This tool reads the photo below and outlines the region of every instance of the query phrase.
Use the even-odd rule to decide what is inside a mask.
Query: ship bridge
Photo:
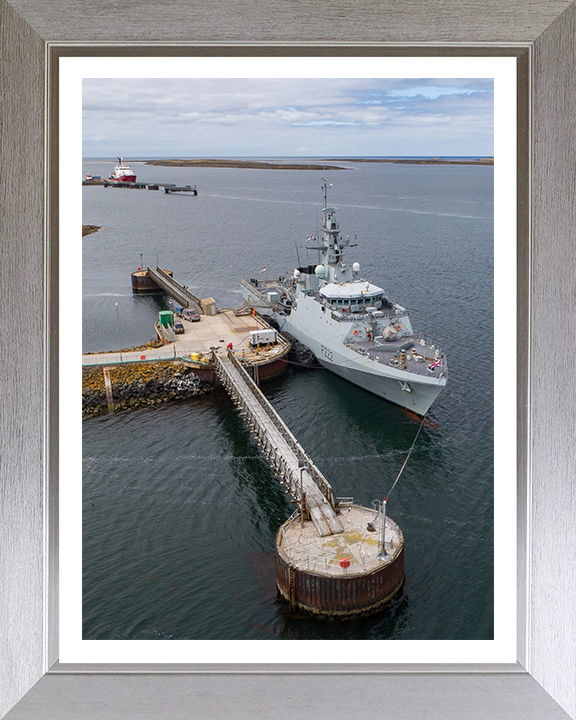
[[[329,283],[320,288],[319,294],[329,299],[333,298],[338,299],[355,299],[360,298],[373,299],[376,297],[381,300],[384,293],[383,289],[375,285],[365,281],[355,281],[357,282],[334,283]]]

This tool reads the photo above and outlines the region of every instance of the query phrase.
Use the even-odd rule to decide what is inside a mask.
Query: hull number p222
[[[321,351],[323,355],[328,361],[333,362],[333,352],[328,348],[323,345],[321,345]]]

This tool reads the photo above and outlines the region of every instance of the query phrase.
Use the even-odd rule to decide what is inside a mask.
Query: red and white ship
[[[122,158],[118,156],[118,164],[115,166],[114,171],[109,177],[108,180],[112,182],[128,182],[132,183],[136,182],[136,176],[128,165],[124,163]]]

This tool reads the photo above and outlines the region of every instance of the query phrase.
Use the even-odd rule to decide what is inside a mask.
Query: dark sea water
[[[405,534],[406,583],[400,597],[380,616],[348,623],[320,621],[290,614],[275,595],[274,536],[293,508],[248,433],[228,396],[222,391],[200,398],[83,421],[83,630],[85,639],[492,639],[493,624],[493,167],[435,166],[347,163],[348,170],[330,172],[330,204],[337,205],[343,234],[358,235],[358,245],[347,259],[360,262],[362,275],[386,289],[389,297],[410,310],[414,329],[435,340],[449,357],[449,384],[434,405],[387,509]],[[118,348],[117,302],[122,347],[140,344],[154,336],[153,321],[167,301],[160,296],[138,297],[131,294],[130,275],[138,266],[159,263],[197,295],[214,297],[221,308],[240,303],[239,278],[256,276],[264,265],[269,278],[290,272],[296,264],[296,239],[302,264],[317,260],[304,254],[304,239],[316,230],[321,211],[320,172],[308,171],[154,167],[133,163],[138,180],[198,185],[198,197],[92,186],[83,188],[83,223],[101,225],[102,230],[83,239],[83,351]],[[284,376],[263,386],[266,395],[339,494],[366,506],[391,488],[420,424],[407,413],[323,370],[290,368]],[[83,171],[108,176],[111,163],[85,163]]]

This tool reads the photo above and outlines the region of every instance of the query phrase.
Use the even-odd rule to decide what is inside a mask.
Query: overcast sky
[[[364,156],[493,156],[493,83],[492,79],[84,79],[83,84],[83,157],[154,157],[312,156],[317,157]]]

